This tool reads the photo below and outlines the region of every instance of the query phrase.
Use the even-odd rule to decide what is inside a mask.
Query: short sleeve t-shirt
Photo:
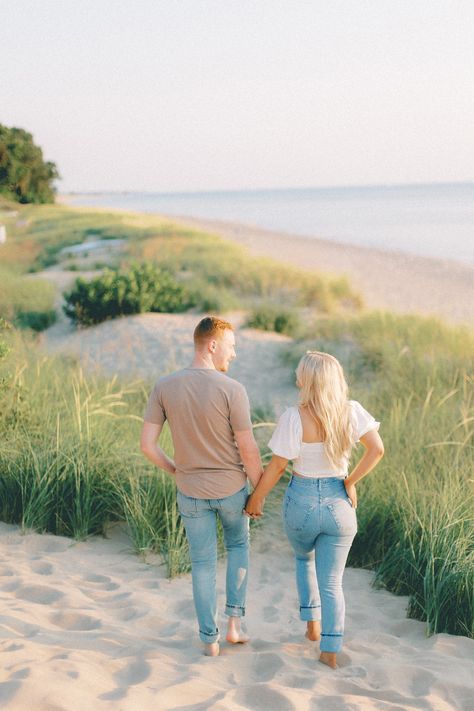
[[[290,407],[281,415],[268,445],[272,452],[276,455],[292,461],[294,471],[300,475],[314,478],[331,477],[345,478],[348,471],[348,458],[344,458],[339,468],[334,468],[326,454],[323,442],[309,443],[303,442],[303,428],[298,407]],[[349,401],[351,409],[352,439],[354,444],[369,431],[378,430],[380,423],[356,401]]]
[[[149,398],[144,417],[145,421],[160,425],[167,421],[171,430],[176,468],[176,480],[179,491],[185,495],[196,498],[222,498],[234,494],[245,485],[246,477],[234,436],[235,432],[247,430],[252,427],[249,402],[245,388],[239,383],[217,370],[201,368],[186,368],[158,380]]]

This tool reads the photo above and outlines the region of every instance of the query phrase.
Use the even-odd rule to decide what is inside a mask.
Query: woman
[[[269,444],[273,456],[253,493],[248,500],[245,511],[251,517],[261,517],[265,497],[280,479],[291,459],[293,463],[293,473],[286,492],[283,505],[285,529],[296,556],[296,579],[300,605],[300,618],[307,622],[306,636],[313,641],[320,639],[320,661],[333,668],[337,666],[337,653],[342,649],[345,607],[342,586],[342,577],[349,550],[357,530],[356,512],[357,502],[356,484],[373,469],[383,455],[383,443],[377,431],[380,424],[357,402],[347,400],[347,387],[342,368],[337,359],[328,354],[314,351],[303,356],[296,370],[297,386],[299,390],[299,407],[289,407],[280,418]],[[358,440],[364,445],[365,453],[349,475],[348,467],[351,448]]]

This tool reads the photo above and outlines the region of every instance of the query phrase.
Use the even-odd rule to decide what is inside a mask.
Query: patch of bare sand
[[[254,255],[265,256],[306,269],[346,275],[355,289],[363,295],[367,307],[374,309],[387,309],[405,313],[416,313],[426,315],[436,315],[453,322],[474,324],[474,268],[451,260],[433,259],[401,252],[393,252],[361,247],[272,231],[240,223],[194,218],[178,218],[170,216],[170,220],[189,227],[213,233],[246,247]]]

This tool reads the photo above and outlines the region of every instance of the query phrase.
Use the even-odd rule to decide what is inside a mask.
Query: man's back
[[[245,485],[246,477],[233,433],[250,429],[251,424],[248,399],[244,388],[241,384],[218,371],[210,368],[186,368],[159,380],[152,391],[144,417],[145,421],[161,425],[167,420],[170,426],[175,453],[177,487],[183,494],[196,498],[223,498],[233,494]]]

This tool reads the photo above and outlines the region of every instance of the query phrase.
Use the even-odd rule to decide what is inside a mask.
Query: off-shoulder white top
[[[334,469],[327,455],[324,442],[308,443],[303,441],[303,427],[298,407],[294,406],[289,408],[281,415],[268,445],[272,452],[276,455],[293,461],[293,471],[301,476],[314,478],[333,477],[344,479],[348,472],[349,458],[345,457],[340,467]],[[363,435],[372,430],[378,430],[380,423],[356,401],[350,401],[353,438],[354,445]]]

